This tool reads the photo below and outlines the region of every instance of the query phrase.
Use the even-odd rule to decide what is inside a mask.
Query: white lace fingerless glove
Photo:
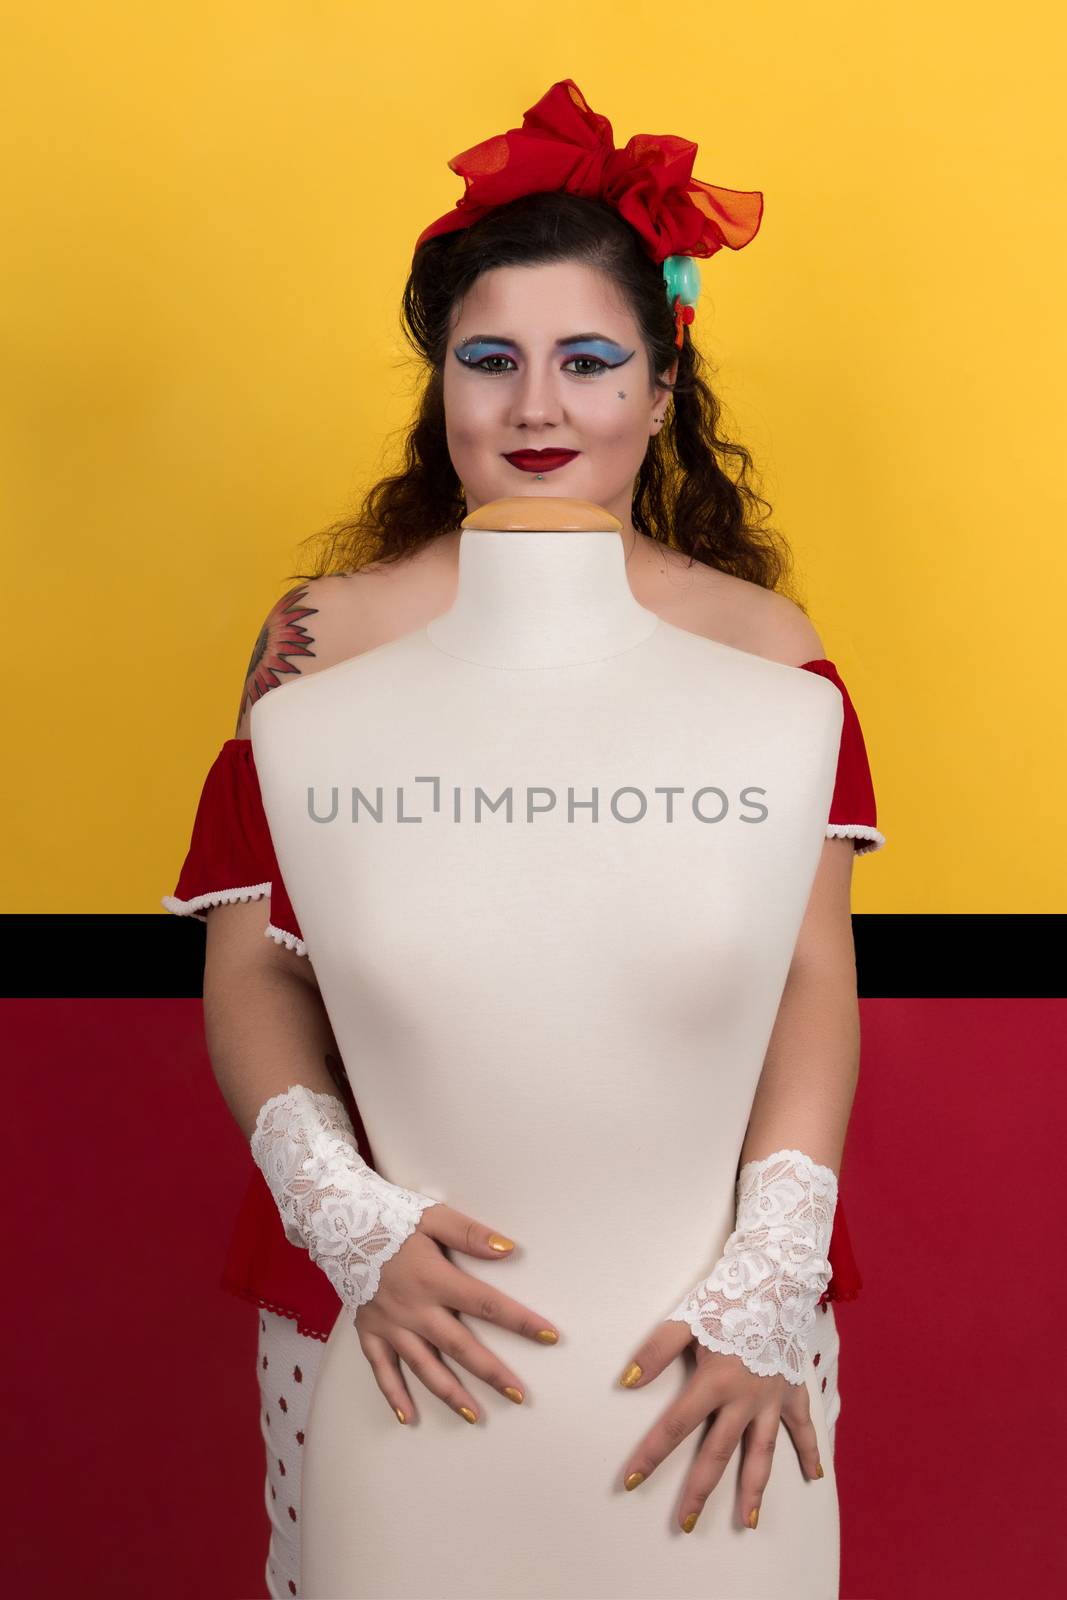
[[[261,1105],[250,1142],[253,1155],[276,1201],[289,1242],[307,1248],[312,1259],[326,1274],[344,1304],[354,1310],[371,1300],[379,1288],[380,1270],[415,1229],[423,1211],[438,1200],[392,1184],[371,1169],[359,1153],[354,1130],[343,1102],[334,1095],[295,1085]]]
[[[710,1273],[667,1319],[686,1322],[699,1342],[710,1350],[737,1355],[752,1372],[763,1377],[782,1373],[792,1385],[802,1384],[805,1353],[815,1318],[815,1308],[832,1276],[828,1253],[837,1196],[837,1178],[830,1168],[816,1164],[798,1150],[783,1150],[743,1166],[738,1177],[735,1231],[728,1237],[723,1254]]]

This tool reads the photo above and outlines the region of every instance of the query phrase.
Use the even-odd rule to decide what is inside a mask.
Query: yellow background
[[[854,697],[868,741],[886,849],[856,862],[854,906],[859,912],[1050,912],[1063,910],[1064,313],[1063,25],[1051,8],[909,1],[871,10],[848,4],[584,3],[580,6],[277,3],[5,7],[3,84],[2,447],[8,585],[5,698],[9,709],[5,912],[152,912],[176,883],[204,773],[233,724],[255,631],[301,560],[299,541],[351,508],[361,484],[391,467],[415,375],[398,330],[398,301],[417,233],[463,192],[447,158],[510,125],[557,79],[572,76],[622,144],[636,131],[679,133],[699,143],[695,176],[726,187],[763,190],[767,211],[755,242],[705,261],[694,336],[715,363],[729,433],[751,448],[778,527],[790,538],[811,617]]]

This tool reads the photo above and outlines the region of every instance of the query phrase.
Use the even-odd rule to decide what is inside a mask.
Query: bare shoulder
[[[397,561],[375,562],[342,577],[349,644],[345,654],[350,656],[376,647],[422,627],[454,602],[458,581],[458,555],[459,532],[443,535]]]
[[[783,594],[695,561],[668,551],[660,566],[657,582],[646,603],[676,625],[731,647],[797,667],[824,655],[822,640],[803,609]]]
[[[751,594],[746,594],[744,602],[749,608],[752,644],[745,647],[766,658],[792,666],[799,666],[824,656],[824,648],[818,632],[803,609],[783,594],[740,580],[732,580],[741,583]]]
[[[347,579],[339,574],[307,579],[286,590],[270,607],[253,643],[242,687],[234,738],[249,738],[251,707],[264,695],[279,688],[297,676],[305,676],[333,664],[348,652],[350,603]]]

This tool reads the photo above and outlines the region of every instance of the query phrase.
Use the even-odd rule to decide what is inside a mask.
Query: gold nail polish
[[[644,1481],[644,1474],[640,1472],[632,1472],[625,1480],[625,1488],[629,1491],[637,1487],[640,1483]]]
[[[759,1512],[759,1508],[754,1506],[747,1520],[747,1525],[752,1529],[756,1529],[758,1524]]]
[[[473,1424],[477,1421],[475,1414],[470,1408],[464,1406],[459,1408],[459,1412],[468,1422]]]
[[[542,1329],[536,1334],[536,1338],[541,1342],[547,1344],[555,1344],[558,1339],[557,1333],[550,1329]]]
[[[636,1363],[631,1363],[626,1370],[620,1379],[620,1385],[626,1387],[632,1386],[639,1380],[642,1375],[642,1368]]]
[[[406,1423],[406,1417],[402,1410],[398,1408],[394,1408],[396,1416],[401,1424]]]
[[[685,1519],[682,1525],[683,1529],[686,1533],[691,1533],[696,1524],[698,1513],[690,1513]]]
[[[522,1404],[524,1396],[521,1391],[513,1386],[507,1386],[503,1391],[506,1396],[515,1403]]]
[[[820,1461],[817,1466],[815,1477],[822,1479],[825,1476],[823,1467],[821,1461]]]
[[[492,1233],[489,1237],[489,1243],[491,1248],[500,1252],[510,1251],[514,1246],[514,1241],[496,1233]]]

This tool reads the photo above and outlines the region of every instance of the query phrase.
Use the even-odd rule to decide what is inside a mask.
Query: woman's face
[[[667,392],[649,384],[647,355],[632,315],[618,300],[608,279],[584,265],[564,262],[492,269],[480,275],[453,316],[444,366],[444,400],[449,453],[465,491],[468,513],[497,498],[526,495],[578,497],[606,507],[629,530],[634,480],[665,409]],[[552,449],[578,452],[565,464],[543,472],[542,479],[505,459],[511,453]],[[665,376],[674,382],[677,361]]]

